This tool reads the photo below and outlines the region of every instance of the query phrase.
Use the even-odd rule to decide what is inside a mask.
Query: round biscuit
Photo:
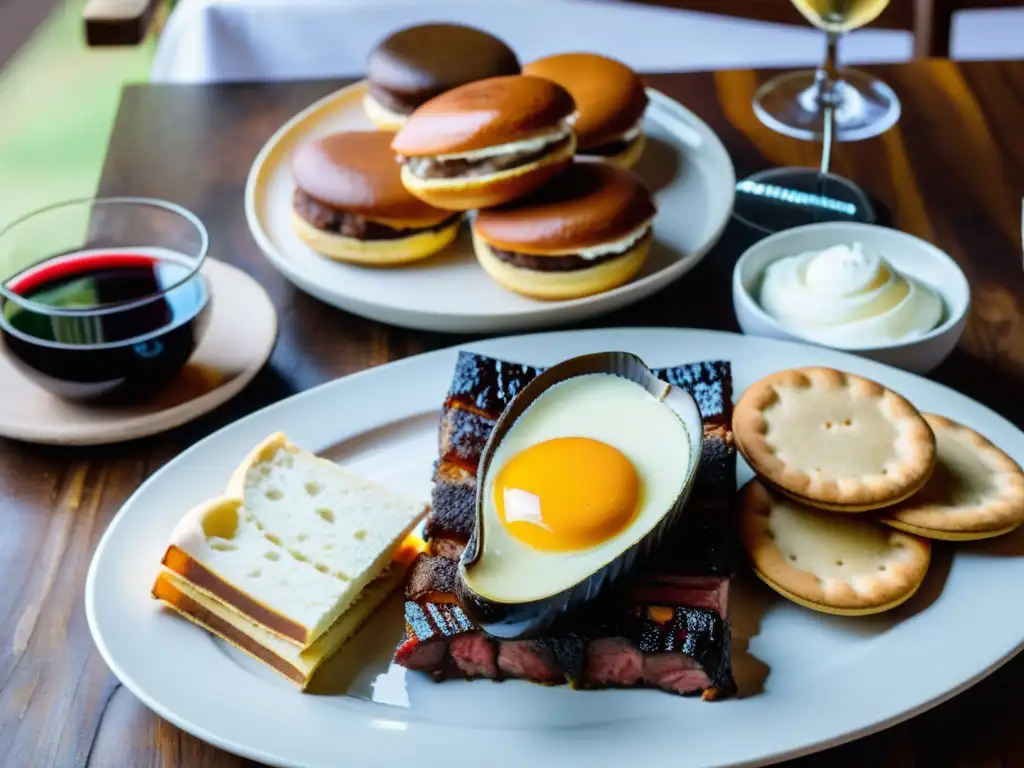
[[[923,414],[936,438],[936,467],[929,479],[917,493],[902,503],[886,511],[883,521],[903,530],[910,530],[930,537],[951,540],[969,540],[1001,535],[1014,529],[1024,521],[1024,473],[1013,459],[977,432],[948,418],[933,414]]]
[[[930,565],[932,547],[928,541],[881,525],[870,518],[838,515],[813,509],[774,493],[755,478],[746,484],[740,494],[737,529],[740,543],[753,569],[763,581],[788,599],[816,610],[843,615],[865,615],[889,610],[908,599],[920,586]]]
[[[886,508],[876,503],[859,505],[855,504],[848,505],[832,504],[804,497],[773,484],[762,476],[761,481],[774,491],[806,506],[837,513],[852,514],[860,514],[877,511]],[[891,504],[896,504],[911,497],[920,490],[924,483],[923,481],[919,486],[908,489],[903,495],[892,500]]]
[[[777,487],[813,503],[849,509],[874,509],[898,502],[921,487],[933,470],[935,459],[935,439],[928,424],[909,401],[875,381],[830,368],[812,367],[779,371],[754,383],[739,398],[734,409],[733,426],[738,448],[753,469]]]
[[[934,540],[954,542],[965,542],[976,541],[999,537],[1011,533],[1020,527],[1022,523],[1016,523],[1005,528],[988,531],[955,532],[930,529],[912,525],[890,518],[879,518],[879,522],[901,531]]]
[[[840,616],[862,616],[879,614],[899,606],[911,598],[917,591],[920,585],[916,586],[902,596],[887,604],[865,608],[838,608],[820,604],[804,599],[788,591],[753,567],[754,574],[771,589],[787,599],[803,607],[822,613]]]

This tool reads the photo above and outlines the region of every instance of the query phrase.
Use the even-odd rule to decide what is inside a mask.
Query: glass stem
[[[840,99],[840,78],[837,62],[838,34],[830,31],[827,35],[827,42],[825,59],[817,75],[818,100],[819,108],[824,109],[821,168],[820,172],[823,177],[829,172],[831,158],[834,128],[835,109]]]
[[[834,106],[840,101],[840,76],[837,63],[838,33],[828,31],[825,60],[817,73],[817,99],[821,105],[830,105]]]

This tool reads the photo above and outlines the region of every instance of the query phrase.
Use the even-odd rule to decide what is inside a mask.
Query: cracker
[[[771,491],[755,478],[742,488],[738,510],[738,535],[743,549],[758,576],[785,597],[815,610],[842,615],[863,615],[881,612],[899,605],[915,593],[926,575],[931,559],[931,547],[928,541],[879,524],[871,518],[838,515],[809,508]]]
[[[761,477],[762,482],[776,492],[804,505],[827,511],[848,514],[857,514],[876,511],[884,506],[878,503],[860,504],[849,504],[843,505],[830,503],[804,497],[773,484],[765,478]],[[910,489],[901,498],[897,497],[892,503],[896,503],[913,496],[917,489]]]
[[[917,494],[897,506],[887,510],[882,520],[898,528],[911,530],[922,535],[953,540],[969,540],[1008,533],[1024,522],[1024,473],[1013,459],[977,432],[950,419],[934,414],[923,414],[937,439],[936,468],[928,481]]]
[[[929,539],[953,542],[962,542],[975,541],[999,537],[1011,533],[1021,526],[1020,522],[1005,528],[986,531],[980,531],[958,532],[929,529],[905,523],[889,518],[880,518],[880,522],[899,530]]]
[[[751,385],[740,397],[734,409],[733,424],[737,447],[755,471],[779,488],[813,504],[853,511],[879,508],[903,500],[922,487],[935,465],[935,438],[927,423],[909,401],[874,381],[830,368],[811,367],[777,372]]]

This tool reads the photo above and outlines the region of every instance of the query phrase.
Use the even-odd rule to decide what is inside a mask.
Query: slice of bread
[[[224,496],[201,504],[186,515],[175,528],[162,563],[208,596],[218,599],[265,630],[303,649],[309,647],[356,602],[364,588],[382,573],[402,543],[428,510],[428,505],[407,498],[349,472],[290,443],[283,434],[275,433],[258,445],[234,472]]]
[[[200,589],[178,573],[165,568],[159,573],[153,589],[154,596],[183,617],[214,634],[287,678],[304,690],[321,664],[335,653],[366,621],[403,579],[409,564],[426,545],[412,535],[403,545],[387,568],[362,591],[356,601],[308,648],[302,649],[280,637],[236,610],[230,605]]]

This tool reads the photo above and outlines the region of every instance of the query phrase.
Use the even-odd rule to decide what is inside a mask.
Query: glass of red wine
[[[165,386],[189,360],[205,330],[211,299],[208,283],[200,272],[208,251],[209,236],[202,222],[191,212],[175,204],[153,199],[128,197],[79,200],[53,205],[21,218],[0,231],[0,334],[10,357],[24,374],[60,398],[81,401],[122,402],[139,399]]]

